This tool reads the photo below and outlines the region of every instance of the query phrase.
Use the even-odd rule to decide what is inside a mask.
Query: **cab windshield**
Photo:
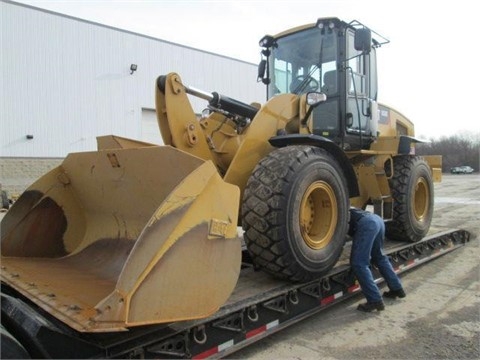
[[[287,93],[301,94],[311,91],[320,91],[330,95],[338,93],[337,78],[337,29],[332,29],[322,30],[315,27],[277,39],[277,46],[272,47],[272,55],[269,59],[270,63],[270,69],[274,69],[271,74],[272,80],[268,87],[268,97],[270,98],[278,94]]]

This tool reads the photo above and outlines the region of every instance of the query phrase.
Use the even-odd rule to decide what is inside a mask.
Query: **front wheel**
[[[431,172],[429,165],[423,158],[416,156],[398,156],[393,159],[394,163],[394,174],[390,182],[393,198],[393,221],[386,223],[386,236],[392,239],[405,241],[416,242],[420,240],[428,233],[433,215],[434,190]]]
[[[247,247],[255,265],[259,268],[279,278],[295,281],[307,281],[325,274],[335,265],[341,253],[345,242],[348,219],[348,194],[342,171],[333,157],[323,149],[306,146],[289,146],[272,151],[255,168],[247,184],[242,205],[242,223],[245,231],[244,236]]]

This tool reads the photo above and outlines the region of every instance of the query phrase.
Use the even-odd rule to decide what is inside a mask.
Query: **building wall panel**
[[[153,109],[155,80],[159,75],[174,71],[179,73],[185,83],[206,91],[216,91],[245,102],[263,101],[265,97],[264,87],[256,82],[256,65],[149,37],[10,2],[0,2],[2,54],[2,94],[0,144],[0,157],[17,157],[60,158],[71,152],[92,150],[96,148],[95,137],[101,135],[112,134],[139,139],[142,137],[142,108]],[[207,105],[203,100],[191,99],[195,111],[199,112]],[[138,64],[138,70],[131,76],[129,68],[132,63]],[[34,135],[32,140],[27,139],[25,135]]]

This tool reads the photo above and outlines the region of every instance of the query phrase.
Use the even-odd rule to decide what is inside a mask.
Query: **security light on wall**
[[[137,69],[137,64],[131,64],[130,67],[131,73],[129,74],[133,74]]]

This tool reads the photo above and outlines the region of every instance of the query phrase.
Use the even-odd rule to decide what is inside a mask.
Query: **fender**
[[[281,135],[270,138],[269,143],[273,146],[278,148],[293,145],[308,145],[322,148],[331,154],[338,162],[343,172],[346,179],[349,193],[349,197],[355,197],[360,195],[356,176],[353,168],[348,158],[338,145],[329,139],[318,135],[310,134],[307,135],[303,134],[288,134],[286,135]]]
[[[404,135],[400,135],[400,137],[397,151],[399,155],[406,155],[411,154],[411,149],[412,143],[424,143],[426,142],[415,138],[411,136]]]

